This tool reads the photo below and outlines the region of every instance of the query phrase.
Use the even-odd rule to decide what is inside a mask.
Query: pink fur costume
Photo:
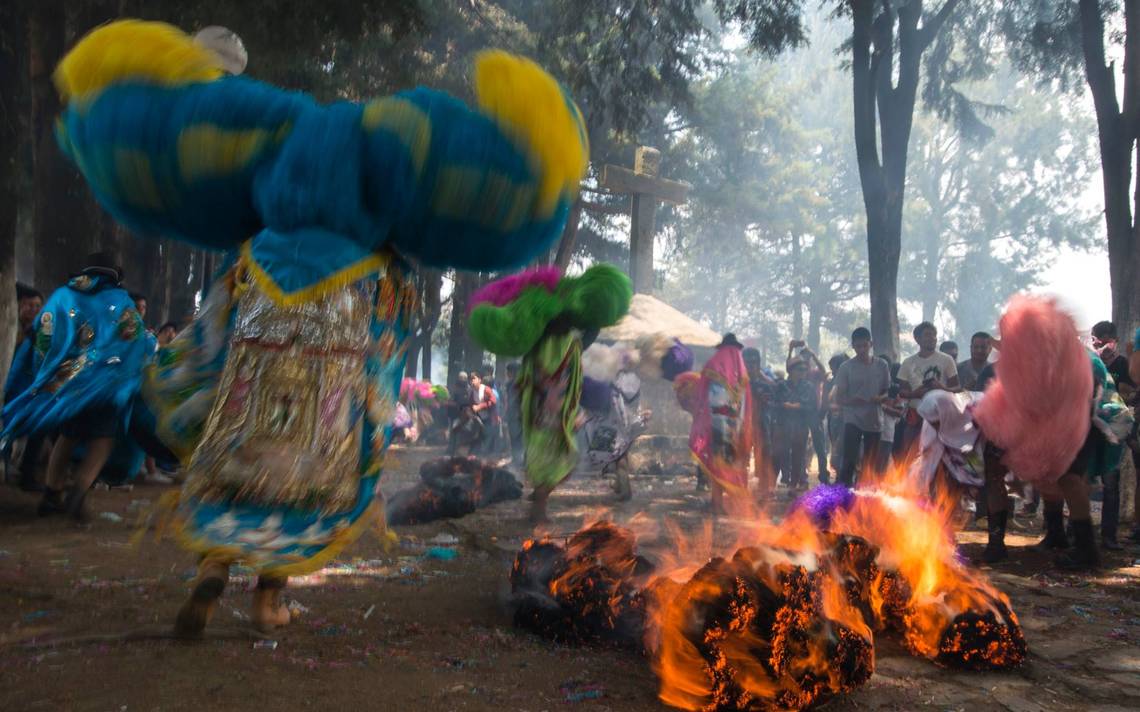
[[[989,441],[1005,451],[1003,462],[1021,480],[1047,488],[1066,473],[1084,444],[1090,427],[1093,386],[1089,356],[1081,343],[1072,317],[1061,310],[1053,298],[1017,296],[1010,301],[1000,322],[1001,344],[1000,359],[996,364],[996,377],[986,389],[985,396],[974,410],[974,418]]]

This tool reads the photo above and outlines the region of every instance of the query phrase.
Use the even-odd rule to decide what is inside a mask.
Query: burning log
[[[560,642],[573,643],[591,642],[613,644],[624,647],[640,647],[646,620],[646,601],[642,591],[653,568],[652,563],[635,553],[635,539],[633,534],[608,522],[598,522],[572,535],[564,548],[548,540],[525,542],[514,563],[510,576],[515,624]]]
[[[654,663],[661,681],[661,699],[672,706],[693,710],[742,710],[801,709],[864,684],[874,672],[874,650],[869,630],[855,617],[852,627],[827,616],[829,590],[842,596],[843,587],[832,577],[830,565],[803,554],[767,547],[749,547],[738,550],[732,559],[714,558],[683,585],[673,587],[654,584],[659,637]]]
[[[714,558],[683,584],[663,575],[650,579],[654,567],[637,553],[632,533],[601,521],[573,535],[564,548],[549,540],[527,541],[517,556],[510,577],[515,603],[515,624],[561,642],[602,642],[640,649],[647,636],[662,682],[662,700],[685,709],[798,709],[862,685],[872,674],[875,657],[870,633],[857,606],[870,607],[872,596],[867,580],[854,572],[874,570],[875,549],[855,537],[830,536],[830,550],[823,556],[768,547],[740,548],[732,559]]]
[[[388,523],[398,525],[423,523],[446,518],[458,518],[495,503],[522,498],[522,486],[510,472],[502,468],[493,467],[475,458],[454,457],[434,459],[426,462],[420,468],[421,482],[413,487],[398,492],[389,499],[386,509]]]
[[[1027,644],[1017,618],[1004,599],[992,599],[992,609],[981,612],[971,610],[957,616],[942,634],[939,644],[939,651],[935,661],[945,666],[978,671],[1006,669],[1018,666],[1025,660],[1027,653]]]
[[[864,568],[862,576],[870,576],[871,614],[867,620],[880,630],[886,629],[898,632],[909,651],[944,666],[973,670],[1000,670],[1018,666],[1026,659],[1027,647],[1022,629],[1005,596],[981,573],[960,562],[944,506],[880,491],[835,492],[835,487],[819,487],[806,495],[793,507],[807,512],[816,522],[832,531],[863,537],[878,548],[873,570]]]
[[[557,640],[573,642],[607,641],[635,647],[643,642],[661,682],[660,699],[673,707],[700,711],[802,709],[855,689],[872,677],[874,666],[873,630],[897,633],[911,652],[945,666],[974,670],[1006,669],[1023,663],[1027,652],[1024,636],[1007,598],[981,574],[958,560],[946,502],[928,502],[903,489],[851,492],[839,487],[809,494],[777,527],[759,526],[748,531],[752,545],[739,547],[731,558],[693,559],[703,547],[681,551],[681,565],[651,579],[653,567],[637,553],[633,534],[608,523],[597,523],[572,536],[565,547],[548,540],[527,542],[517,556],[510,578],[517,603],[515,623]]]

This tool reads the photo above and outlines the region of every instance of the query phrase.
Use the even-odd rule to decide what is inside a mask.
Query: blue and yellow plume
[[[309,298],[320,285],[377,268],[376,253],[391,250],[433,267],[496,271],[529,263],[558,239],[588,163],[588,146],[580,112],[556,81],[533,62],[498,51],[478,56],[474,79],[478,107],[470,107],[442,92],[419,88],[365,103],[339,102],[330,105],[244,77],[223,77],[222,60],[179,29],[161,23],[122,19],[90,32],[62,60],[54,76],[66,106],[56,129],[61,147],[84,175],[97,199],[119,220],[139,234],[172,237],[206,247],[232,250],[246,243],[245,257],[272,281],[282,300]]]
[[[474,79],[477,104],[481,110],[495,120],[502,131],[525,145],[527,151],[537,163],[536,170],[540,177],[538,212],[548,214],[553,211],[560,198],[574,199],[588,163],[589,149],[583,119],[578,108],[553,78],[534,62],[502,51],[481,52],[476,61]]]
[[[197,44],[189,35],[169,24],[136,20],[119,20],[95,29],[83,38],[61,61],[54,74],[54,81],[64,103],[90,101],[109,85],[129,80],[164,86],[177,86],[190,83],[211,81],[223,75],[221,60],[209,50]]]

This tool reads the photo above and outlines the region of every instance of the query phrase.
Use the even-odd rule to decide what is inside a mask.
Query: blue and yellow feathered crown
[[[318,104],[311,97],[240,77],[225,77],[218,57],[178,29],[163,23],[123,20],[96,29],[77,44],[58,66],[54,79],[67,105],[57,130],[62,148],[75,162],[102,204],[124,223],[141,233],[175,237],[212,248],[233,249],[252,238],[247,250],[287,298],[390,247],[430,265],[492,271],[522,265],[547,249],[560,233],[589,159],[586,134],[579,109],[553,78],[529,60],[496,51],[481,53],[474,64],[475,110],[441,92],[421,88],[365,103]]]

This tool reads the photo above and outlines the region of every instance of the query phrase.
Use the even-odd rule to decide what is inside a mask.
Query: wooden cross
[[[634,170],[609,164],[603,167],[601,186],[615,193],[632,195],[630,250],[630,274],[635,293],[652,294],[654,282],[654,258],[655,214],[658,201],[680,204],[685,202],[687,194],[691,187],[688,183],[659,178],[660,152],[655,148],[644,146],[636,148]]]

